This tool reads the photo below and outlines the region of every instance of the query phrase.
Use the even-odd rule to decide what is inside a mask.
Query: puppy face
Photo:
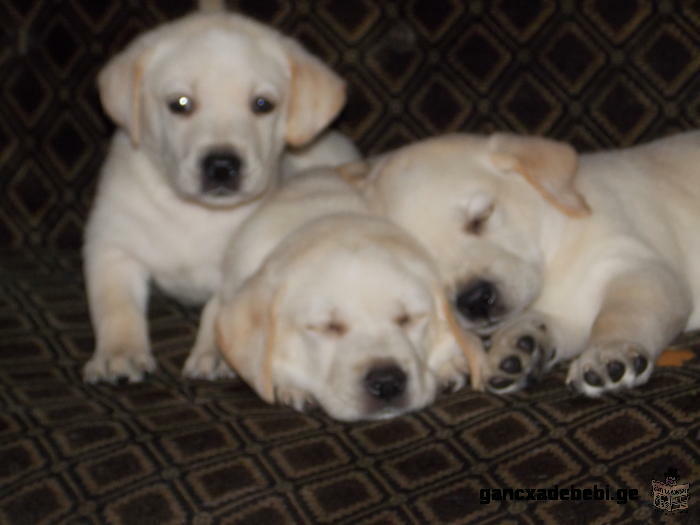
[[[210,31],[194,41],[174,42],[160,53],[144,74],[144,142],[150,151],[158,152],[170,183],[184,198],[197,199],[214,204],[225,204],[254,198],[264,191],[284,143],[284,113],[289,84],[288,71],[283,57],[275,46],[258,45],[246,35],[228,33],[222,29]]]
[[[219,13],[193,15],[146,33],[110,62],[100,74],[99,83],[103,104],[112,118],[129,132],[134,145],[144,151],[178,195],[185,199],[215,206],[230,206],[256,198],[268,187],[276,170],[280,154],[286,143],[298,145],[308,142],[337,114],[345,99],[343,82],[331,71],[293,41],[260,24],[236,15]]]
[[[541,209],[549,206],[542,195],[568,214],[587,214],[587,207],[571,184],[575,166],[575,153],[567,146],[542,139],[528,139],[507,135],[497,135],[490,138],[462,135],[454,135],[430,140],[407,147],[377,160],[364,184],[370,197],[381,211],[419,239],[436,259],[461,323],[465,328],[488,333],[501,321],[522,311],[536,298],[541,288],[544,257],[540,240],[543,228]],[[356,165],[348,170],[358,173]]]
[[[229,363],[269,402],[276,400],[301,409],[307,404],[319,404],[330,416],[343,420],[386,418],[424,406],[432,401],[441,386],[448,382],[461,382],[467,370],[466,359],[454,340],[450,338],[440,311],[437,276],[420,250],[394,227],[382,220],[357,216],[343,216],[319,221],[290,238],[269,257],[266,265],[222,306],[218,321],[219,344]]]

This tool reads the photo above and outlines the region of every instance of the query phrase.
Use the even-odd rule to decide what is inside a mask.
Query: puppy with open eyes
[[[294,177],[269,196],[235,233],[225,259],[223,288],[206,305],[191,359],[208,363],[202,369],[228,368],[227,363],[268,402],[277,401],[300,409],[317,404],[331,416],[345,421],[391,417],[429,404],[443,387],[460,388],[465,382],[465,374],[469,371],[473,385],[479,387],[480,344],[457,331],[442,290],[441,280],[430,258],[410,236],[385,219],[370,215],[363,197],[330,169],[316,169]]]
[[[301,147],[311,142],[339,112],[345,101],[345,82],[297,43],[270,28],[239,15],[219,12],[192,14],[142,34],[108,63],[98,76],[99,93],[106,111],[118,126],[102,171],[93,208],[86,227],[84,249],[85,273],[91,317],[96,334],[96,350],[83,370],[86,381],[139,380],[156,366],[150,351],[145,311],[150,280],[178,299],[203,304],[221,283],[221,263],[228,238],[257,205],[264,193],[276,184],[284,147]],[[305,166],[316,153],[321,159],[354,157],[354,150],[335,135],[285,161],[285,166]],[[188,363],[187,374],[197,377],[214,377],[213,372]]]
[[[452,135],[428,139],[371,160],[340,168],[364,188],[375,208],[421,240],[440,266],[462,327],[491,337],[484,375],[487,387],[494,392],[514,392],[559,360],[573,359],[566,380],[572,387],[589,396],[643,384],[650,377],[654,362],[666,345],[681,331],[700,328],[700,236],[700,132],[689,132],[630,149],[579,155],[568,145],[543,138],[498,134],[492,136]]]

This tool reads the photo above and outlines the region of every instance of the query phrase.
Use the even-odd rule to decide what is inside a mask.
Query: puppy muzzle
[[[364,385],[367,392],[374,399],[388,403],[404,394],[406,387],[407,377],[405,372],[396,365],[386,365],[371,368],[364,378]]]
[[[228,196],[239,191],[241,187],[242,183],[243,161],[236,151],[231,148],[223,148],[210,151],[201,159],[201,193],[214,196]]]

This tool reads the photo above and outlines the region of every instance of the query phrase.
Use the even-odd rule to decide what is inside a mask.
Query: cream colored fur
[[[491,282],[498,293],[491,298],[492,311],[484,320],[459,316],[464,329],[480,332],[490,346],[485,372],[490,389],[501,392],[516,390],[557,361],[572,359],[566,382],[589,396],[646,383],[658,355],[677,334],[700,326],[700,132],[688,132],[629,149],[579,155],[567,145],[545,139],[502,134],[492,136],[454,135],[429,139],[386,154],[376,159],[343,167],[343,172],[365,190],[378,210],[415,235],[435,257],[455,303],[461,291],[478,280]],[[512,356],[517,357],[521,370],[514,366]]]
[[[461,388],[471,365],[472,373],[481,370],[478,339],[456,340],[439,278],[429,256],[411,237],[385,219],[371,216],[363,196],[329,169],[318,169],[294,177],[269,196],[233,236],[225,261],[223,286],[206,307],[196,345],[187,366],[195,370],[214,370],[226,375],[226,361],[268,402],[281,402],[302,410],[308,403],[319,405],[331,416],[344,420],[390,417],[429,404],[442,387]],[[406,377],[405,392],[389,401],[368,394],[366,379],[372,370],[386,366],[397,366]]]
[[[296,147],[311,143],[336,115],[345,102],[345,82],[293,40],[264,25],[238,15],[216,12],[195,14],[158,27],[138,37],[103,68],[98,79],[100,95],[107,114],[119,125],[103,168],[85,234],[84,255],[88,298],[96,339],[95,352],[83,371],[86,381],[127,379],[136,382],[155,367],[149,344],[146,316],[149,281],[181,300],[199,303],[206,301],[221,283],[221,266],[224,250],[231,235],[255,208],[260,199],[280,179],[280,160],[287,143]],[[224,147],[240,156],[240,187],[230,192],[213,193],[202,190],[202,163],[207,153]],[[317,154],[324,164],[342,139],[334,136],[322,138],[304,152],[310,165]],[[193,110],[189,113],[174,114],[170,106],[181,97],[187,97]],[[252,111],[253,101],[261,96],[273,104],[272,110],[263,114]],[[336,153],[340,162],[352,150],[351,145]]]

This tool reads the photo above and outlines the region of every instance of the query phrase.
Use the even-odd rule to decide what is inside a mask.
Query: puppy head
[[[345,85],[338,76],[294,41],[265,26],[238,15],[222,13],[191,15],[145,33],[109,62],[99,74],[98,85],[103,105],[114,121],[128,132],[135,147],[141,148],[182,198],[215,206],[229,206],[260,197],[275,176],[280,155],[286,143],[298,146],[310,141],[336,116],[345,101]]]
[[[309,225],[286,240],[268,258],[263,267],[238,290],[223,300],[217,323],[221,351],[233,368],[268,402],[278,401],[302,410],[307,403],[320,405],[330,416],[343,420],[386,418],[424,406],[432,401],[442,384],[462,382],[468,367],[466,359],[449,335],[440,309],[437,276],[421,249],[395,227],[380,219],[348,214],[324,218]]]
[[[588,205],[574,187],[577,158],[575,151],[567,145],[540,138],[498,134],[489,137],[454,135],[424,141],[387,154],[366,165],[354,164],[340,169],[348,177],[364,188],[376,207],[419,239],[436,259],[463,327],[488,333],[501,321],[522,311],[536,298],[540,291],[543,260],[539,235],[547,226],[542,209],[551,217],[550,208],[571,216],[582,216],[589,213]]]

